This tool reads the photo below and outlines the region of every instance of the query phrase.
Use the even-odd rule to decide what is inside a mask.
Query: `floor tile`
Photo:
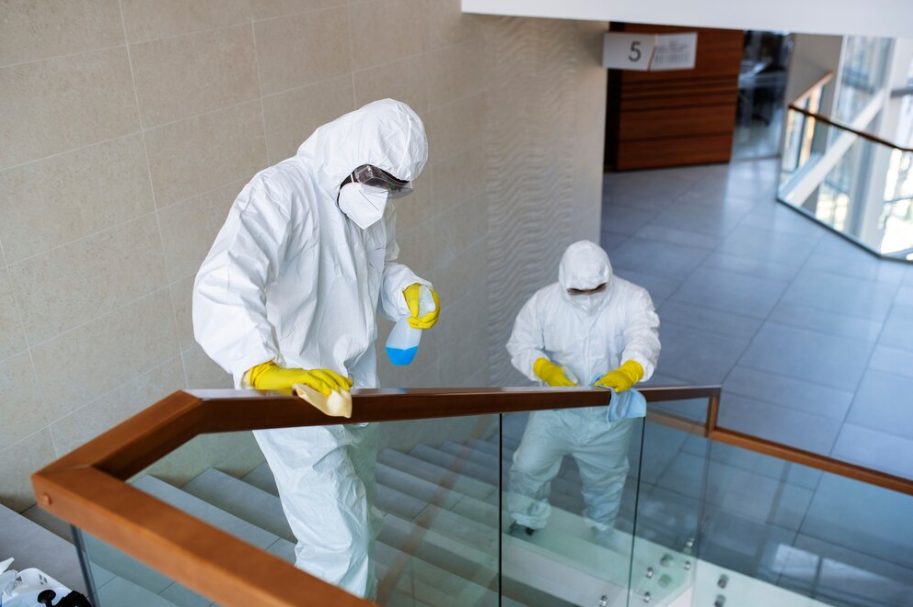
[[[861,279],[894,284],[899,284],[904,278],[904,269],[900,264],[884,262],[866,252],[855,247],[857,255],[853,258],[825,255],[816,250],[807,261],[805,267],[809,269],[829,272]]]
[[[754,339],[740,361],[740,365],[783,375],[844,390],[855,390],[867,364],[873,346],[865,343],[775,324],[766,324]]]
[[[750,209],[743,206],[720,203],[720,206],[713,206],[697,201],[680,199],[654,218],[650,223],[656,226],[686,230],[702,234],[719,237],[726,236],[735,228]]]
[[[762,401],[732,394],[724,393],[721,401],[718,425],[722,427],[820,454],[829,454],[841,428],[841,421],[829,419],[799,411],[788,406],[783,407]]]
[[[844,315],[795,304],[780,302],[770,315],[769,321],[779,324],[802,328],[840,337],[869,342],[876,341],[881,333],[883,325],[882,321]]]
[[[801,305],[839,314],[880,320],[886,317],[892,305],[897,288],[893,285],[868,281],[826,272],[803,269],[783,296],[783,302]]]
[[[788,552],[781,576],[782,585],[798,589],[804,594],[809,594],[825,602],[834,598],[862,607],[869,607],[876,600],[879,604],[901,607],[913,607],[913,570],[898,566],[891,560],[878,559],[819,539],[799,534],[795,540],[793,547]]]
[[[781,563],[777,558],[783,548],[791,546],[796,534],[794,531],[774,525],[758,522],[718,508],[708,507],[704,514],[701,527],[701,537],[699,541],[699,555],[701,559],[764,581],[773,582],[779,577]]]
[[[847,390],[840,390],[827,386],[745,367],[737,366],[731,371],[724,384],[724,393],[737,395],[763,401],[783,407],[791,408],[837,421],[843,421],[853,400],[854,393]]]
[[[886,346],[913,352],[913,305],[900,305],[895,303],[889,314],[885,323],[879,343]]]
[[[886,346],[877,345],[869,363],[869,368],[893,373],[913,377],[913,352],[885,347]]]
[[[766,318],[773,309],[788,286],[786,282],[752,277],[717,269],[697,268],[672,296],[671,300],[700,305],[705,307],[732,312],[761,319]]]
[[[626,268],[619,268],[615,267],[614,270],[616,275],[648,290],[654,303],[654,307],[658,307],[678,288],[680,281],[675,279],[659,276],[652,274],[640,272]]]
[[[913,480],[913,441],[894,435],[845,422],[832,452],[833,457]]]
[[[747,316],[676,301],[666,301],[658,313],[662,322],[669,322],[680,325],[744,339],[750,339],[756,334],[762,324],[761,320]]]
[[[855,424],[913,440],[913,377],[906,376],[875,370],[867,371],[857,392],[846,421]]]
[[[655,210],[636,208],[631,206],[611,204],[603,204],[602,211],[602,230],[608,232],[628,235],[632,235],[644,226],[648,224],[657,214]]]
[[[801,269],[801,265],[797,263],[782,263],[758,259],[759,258],[733,255],[716,251],[705,259],[701,267],[722,269],[758,278],[777,280],[792,280]]]
[[[661,326],[662,351],[657,369],[661,373],[684,378],[695,384],[720,384],[724,379],[748,345],[748,340],[721,335],[702,330],[684,327],[667,322]]]
[[[612,254],[612,263],[620,268],[626,268],[642,272],[681,280],[699,264],[707,254],[707,251],[698,249],[670,244],[644,240],[633,237]]]
[[[820,236],[808,236],[761,229],[748,226],[739,226],[731,233],[718,249],[718,251],[736,255],[752,257],[761,260],[792,264],[803,264],[815,247]]]
[[[626,235],[602,231],[600,237],[600,246],[611,256],[615,250],[616,250],[630,238]]]
[[[800,531],[804,535],[827,541],[871,556],[894,562],[905,567],[913,567],[913,552],[909,548],[913,543],[913,519],[908,514],[913,511],[913,497],[834,475],[826,475],[822,480],[814,496]]]
[[[636,237],[646,240],[652,240],[684,246],[706,249],[714,249],[720,242],[722,238],[673,228],[654,225],[646,225],[635,233]]]
[[[786,233],[797,234],[803,236],[814,236],[822,229],[818,224],[802,214],[793,210],[784,204],[772,200],[759,203],[748,213],[740,224],[740,227],[748,227]]]

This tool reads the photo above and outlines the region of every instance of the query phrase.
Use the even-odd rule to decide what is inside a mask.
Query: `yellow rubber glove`
[[[334,391],[349,391],[353,382],[348,378],[344,377],[329,369],[321,369],[307,370],[299,368],[283,368],[270,361],[251,368],[245,375],[245,381],[255,389],[283,391],[291,390],[294,384],[303,384],[308,386],[327,396]]]
[[[440,312],[440,307],[439,298],[435,291],[429,288],[435,304],[435,309],[419,318],[420,302],[420,289],[424,286],[418,283],[414,283],[403,290],[407,305],[410,311],[409,324],[412,328],[420,329],[424,330],[432,327],[437,323]]]
[[[644,369],[637,361],[630,360],[625,362],[618,368],[607,373],[595,383],[595,386],[605,388],[614,388],[616,392],[623,392],[628,390],[644,377]]]
[[[568,378],[561,367],[552,363],[547,358],[541,357],[534,362],[533,368],[534,374],[550,386],[559,387],[572,387],[577,385]]]

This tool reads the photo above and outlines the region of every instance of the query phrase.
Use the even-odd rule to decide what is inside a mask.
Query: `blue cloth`
[[[631,418],[645,417],[647,409],[645,397],[638,391],[634,389],[630,389],[621,393],[616,393],[612,390],[612,395],[607,414],[607,420],[610,424],[616,422],[620,419]]]

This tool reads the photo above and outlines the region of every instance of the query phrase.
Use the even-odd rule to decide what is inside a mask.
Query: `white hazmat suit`
[[[363,230],[336,206],[341,185],[357,167],[370,164],[405,182],[417,179],[427,159],[427,141],[422,121],[407,105],[389,99],[371,103],[317,129],[299,148],[297,155],[258,173],[241,191],[196,278],[193,297],[194,335],[209,356],[231,375],[239,388],[247,370],[268,360],[288,368],[329,369],[353,379],[355,388],[377,387],[375,350],[377,310],[394,320],[410,313],[402,291],[411,284],[431,285],[397,262],[394,205],[387,203],[381,219]],[[265,430],[253,432],[274,474],[285,513],[297,540],[295,565],[358,596],[372,597],[375,590],[373,544],[381,521],[374,507],[377,426],[335,426]]]
[[[658,333],[659,322],[650,296],[646,290],[614,275],[607,254],[596,243],[581,241],[569,246],[560,263],[559,281],[538,291],[521,309],[507,346],[513,365],[531,380],[539,380],[533,371],[534,361],[544,357],[570,371],[582,385],[589,385],[626,361],[636,361],[644,369],[644,379],[650,379],[661,351]],[[551,481],[558,474],[563,456],[574,455],[580,471],[586,508],[584,516],[589,525],[601,531],[612,529],[619,509],[628,467],[627,451],[635,421],[625,418],[609,423],[607,406],[532,412],[520,445],[514,456],[509,481],[508,505],[512,518],[519,524],[534,530],[544,528],[550,513],[548,499]],[[606,284],[602,293],[571,295],[567,289],[590,290]]]

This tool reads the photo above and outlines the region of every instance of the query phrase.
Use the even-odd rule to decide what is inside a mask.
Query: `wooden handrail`
[[[866,132],[858,130],[822,115],[814,113],[803,108],[790,104],[789,109],[813,119],[843,131],[848,132],[861,138],[890,148],[898,150],[904,153],[913,152],[913,148],[901,146],[889,141]]]
[[[178,391],[33,474],[31,481],[40,507],[182,584],[223,605],[253,605],[275,607],[306,605],[362,606],[371,604],[309,574],[125,483],[127,479],[200,434],[269,428],[314,426],[337,422],[291,396],[247,391]],[[590,389],[461,389],[357,390],[353,392],[353,417],[345,423],[386,422],[597,406],[607,404],[606,391]],[[645,387],[640,390],[650,403],[708,398],[707,420],[700,422],[652,410],[648,419],[746,449],[913,496],[913,481],[719,427],[717,423],[721,388],[717,386],[698,387]]]
[[[267,607],[289,607],[308,604],[350,606],[370,604],[220,530],[126,484],[126,480],[200,434],[271,428],[316,426],[344,421],[326,416],[295,397],[273,393],[225,390],[178,391],[33,474],[32,485],[40,507],[182,584],[223,605],[255,605]],[[388,422],[607,405],[608,393],[597,389],[482,388],[476,389],[353,390],[353,416],[345,423]],[[641,390],[650,402],[718,396],[720,387],[656,388]]]
[[[793,100],[790,105],[797,105],[805,101],[815,90],[824,86],[834,79],[835,75],[833,71],[828,71],[821,76],[821,77],[808,87]]]

